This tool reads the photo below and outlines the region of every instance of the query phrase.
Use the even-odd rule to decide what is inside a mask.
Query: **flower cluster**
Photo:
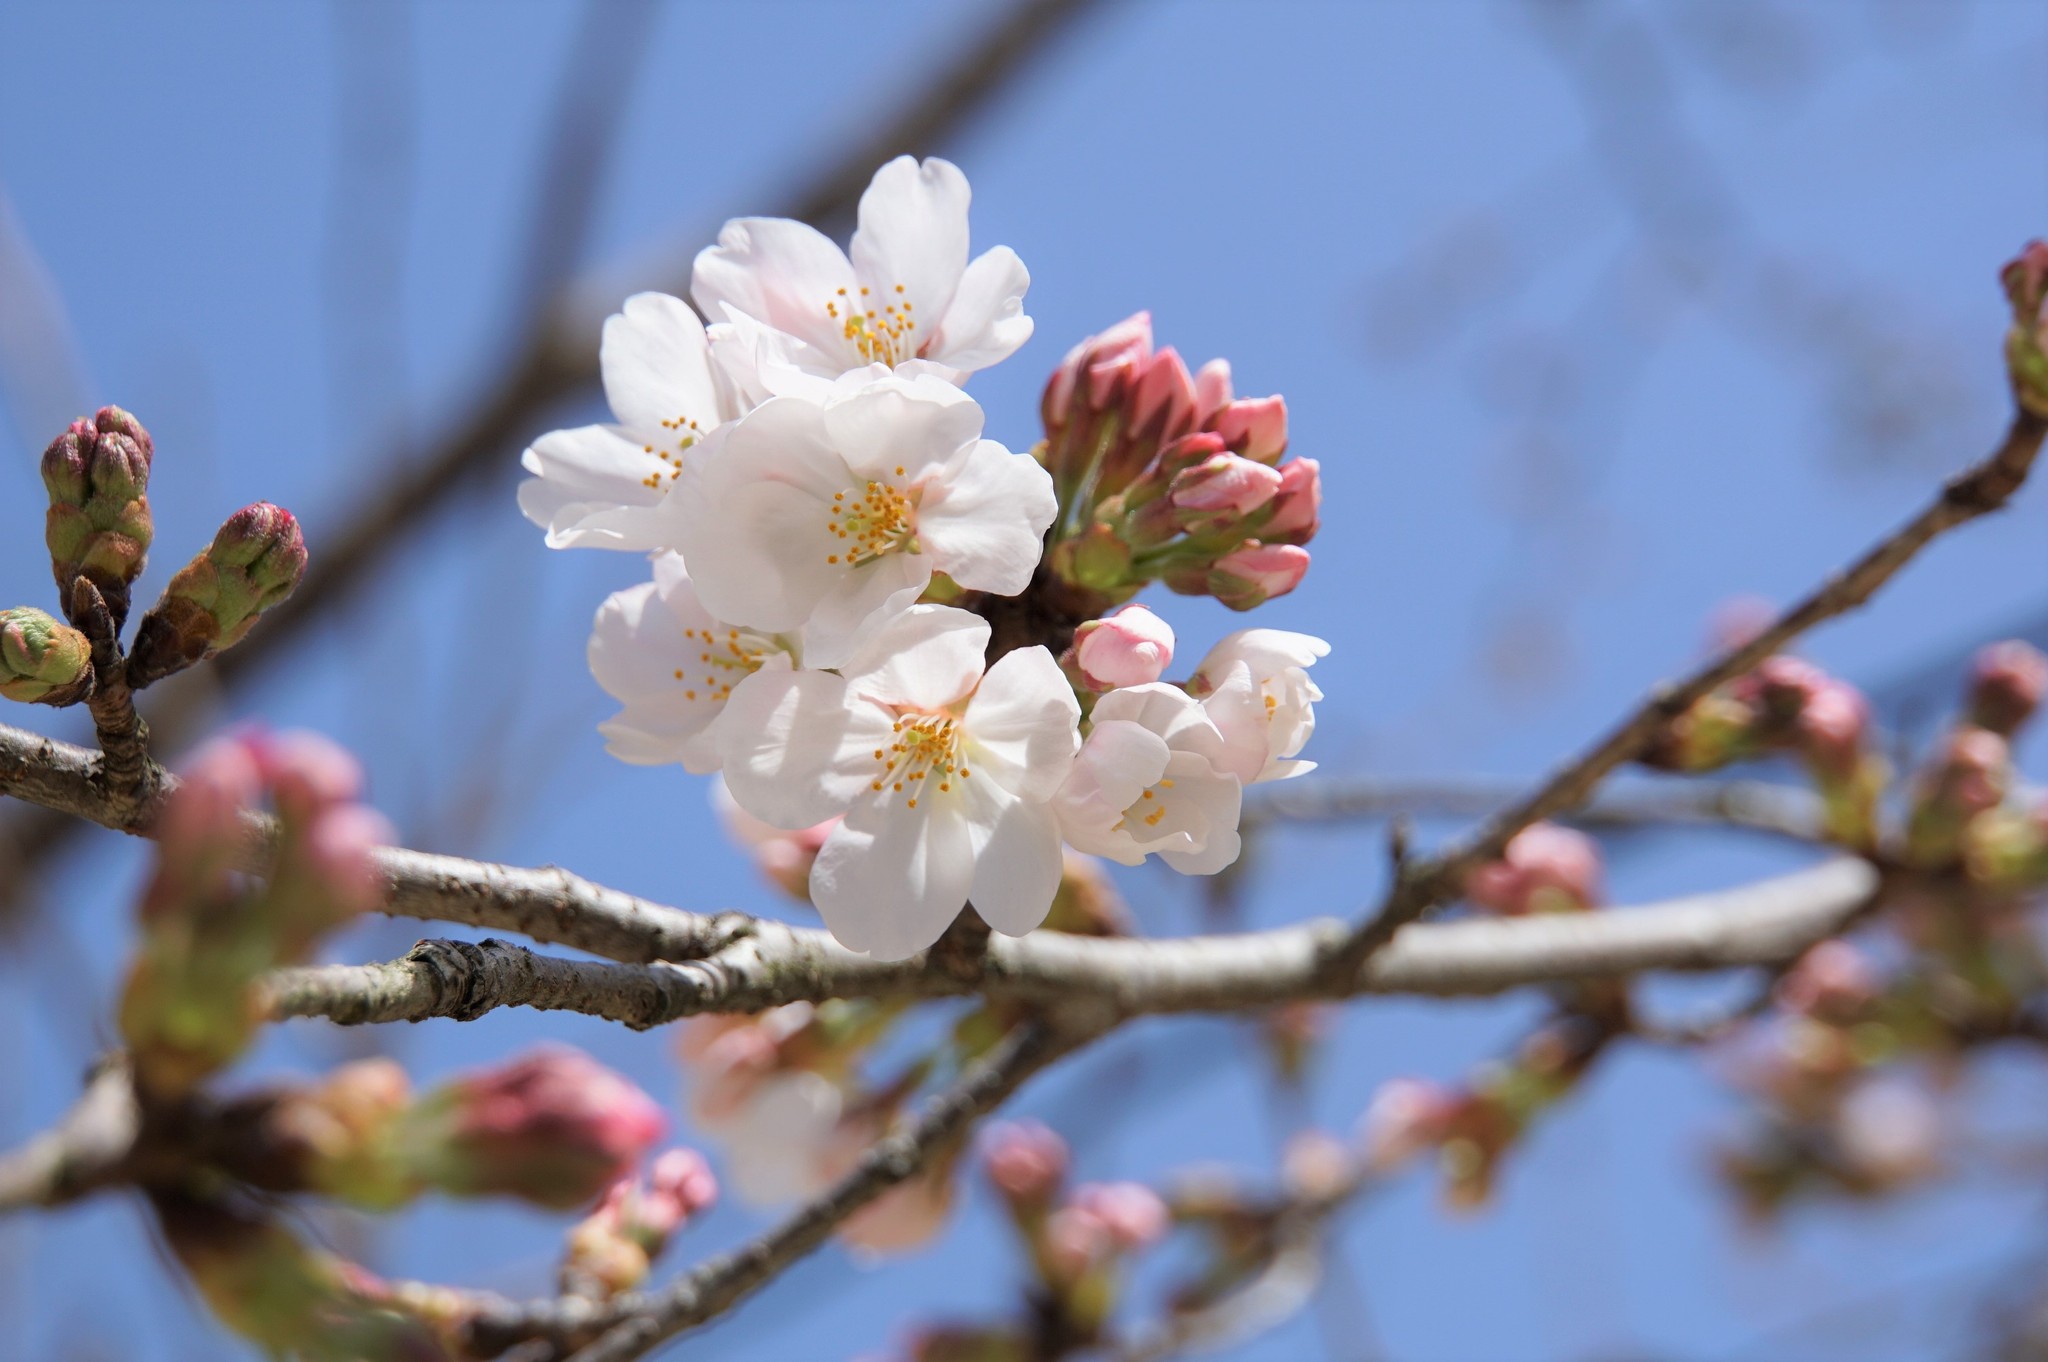
[[[601,729],[618,758],[722,775],[731,799],[786,861],[777,882],[801,885],[841,943],[879,958],[902,959],[933,944],[969,903],[991,928],[1018,936],[1044,923],[1062,881],[1063,845],[1132,865],[1153,854],[1184,873],[1213,874],[1236,859],[1243,786],[1300,773],[1318,691],[1305,672],[1328,648],[1308,636],[1255,628],[1225,638],[1182,684],[1162,680],[1175,650],[1171,628],[1142,606],[1110,612],[1151,580],[1244,610],[1293,588],[1306,568],[1321,494],[1314,461],[1285,462],[1286,414],[1280,398],[1237,399],[1220,360],[1193,375],[1139,316],[1074,349],[1046,389],[1046,441],[1024,454],[985,437],[983,409],[958,386],[1029,339],[1024,265],[1005,247],[969,259],[966,178],[948,162],[901,157],[880,168],[862,199],[850,253],[798,222],[736,219],[695,262],[692,308],[670,296],[638,294],[606,326],[600,360],[614,423],[549,433],[526,451],[520,505],[555,547],[604,547],[650,554],[652,579],[613,596],[598,610],[588,653],[593,675],[623,706]]]

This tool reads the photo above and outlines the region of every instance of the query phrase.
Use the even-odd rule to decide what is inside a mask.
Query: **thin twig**
[[[1378,910],[1333,950],[1327,965],[1333,976],[1346,978],[1402,928],[1459,893],[1467,872],[1498,855],[1513,836],[1533,823],[1583,806],[1603,778],[1647,749],[1677,716],[1717,687],[1749,671],[1816,624],[1858,608],[1930,542],[1944,532],[2003,507],[2027,479],[2048,430],[2048,421],[2023,410],[2016,413],[2003,442],[1989,457],[1948,482],[1932,503],[1745,643],[1725,651],[1678,684],[1662,686],[1603,737],[1521,799],[1489,818],[1479,829],[1413,866],[1411,872],[1392,886]]]
[[[82,1096],[56,1127],[39,1135],[15,1151],[0,1152],[0,1213],[66,1202],[120,1179],[135,1146],[141,1120],[126,1066],[110,1061],[95,1071]]]
[[[70,615],[90,640],[95,686],[88,703],[102,755],[95,778],[118,807],[133,812],[149,799],[152,767],[147,751],[147,729],[137,714],[119,641],[119,627],[98,586],[82,575],[72,583]]]

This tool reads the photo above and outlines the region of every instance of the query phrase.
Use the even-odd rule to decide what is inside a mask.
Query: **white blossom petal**
[[[589,426],[551,432],[539,438],[522,455],[522,467],[536,476],[521,483],[518,496],[520,508],[529,520],[547,530],[547,543],[552,548],[592,547],[641,552],[663,547],[668,527],[657,511],[671,482],[672,467],[649,454],[627,433],[614,426]]]
[[[992,366],[1018,350],[1033,334],[1034,322],[1022,309],[1031,278],[1020,257],[1008,246],[998,246],[980,255],[967,266],[951,303],[938,327],[937,337],[924,351],[927,360],[969,372]]]
[[[1066,779],[1079,745],[1079,708],[1070,684],[1046,647],[1034,646],[1010,651],[989,668],[965,711],[964,724],[972,744],[971,769],[991,776],[1020,798],[1032,801],[1048,801]]]
[[[699,439],[732,415],[714,370],[705,329],[697,315],[680,299],[651,291],[628,297],[621,312],[606,319],[599,356],[607,400],[619,424],[642,437],[693,430]]]
[[[791,830],[809,828],[846,810],[855,799],[869,793],[874,750],[888,745],[892,722],[884,710],[850,695],[845,679],[824,671],[771,672],[763,670],[737,685],[715,730],[726,784],[739,806],[771,826]]]
[[[995,441],[980,440],[950,476],[929,488],[919,509],[919,539],[937,567],[965,587],[1016,596],[1028,587],[1043,552],[1043,537],[1057,512],[1057,498],[1049,472],[1028,455],[1014,454]]]
[[[917,605],[873,632],[862,649],[841,668],[851,693],[888,705],[930,711],[945,709],[973,690],[982,675],[990,628],[986,620],[968,611],[937,605]]]
[[[882,960],[902,960],[932,945],[965,907],[974,876],[974,852],[967,820],[955,800],[924,801],[915,809],[887,794],[856,803],[826,841],[811,872],[811,895],[829,929],[844,945]]]
[[[1009,936],[1022,936],[1043,923],[1061,883],[1064,866],[1058,820],[1047,803],[1015,798],[992,784],[969,780],[961,783],[969,803],[969,822],[977,840],[970,896],[976,911],[990,927]]]
[[[950,162],[934,157],[921,162],[907,155],[893,159],[878,170],[861,198],[850,254],[856,272],[876,297],[892,302],[905,299],[913,305],[912,318],[922,326],[936,327],[950,306],[968,264],[970,187],[964,174]]]
[[[699,252],[693,268],[692,298],[707,317],[723,317],[728,306],[813,346],[820,357],[836,360],[853,354],[853,347],[842,337],[842,321],[827,309],[856,294],[859,286],[853,266],[836,244],[807,224],[785,219],[745,218],[728,221],[715,245]],[[856,356],[842,369],[865,362]]]

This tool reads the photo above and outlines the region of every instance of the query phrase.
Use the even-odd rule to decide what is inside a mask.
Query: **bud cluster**
[[[1214,360],[1192,375],[1173,347],[1154,349],[1150,315],[1141,312],[1072,349],[1045,389],[1041,410],[1047,436],[1042,456],[1053,478],[1061,509],[1049,564],[1065,580],[1117,602],[1155,579],[1182,594],[1210,594],[1235,609],[1249,609],[1298,585],[1310,561],[1305,546],[1318,529],[1321,497],[1319,465],[1312,459],[1281,463],[1287,447],[1287,415],[1283,398],[1235,398],[1228,363]]]
[[[197,755],[160,817],[156,868],[140,907],[142,939],[121,1000],[120,1023],[142,1087],[166,1095],[184,1092],[237,1057],[255,1035],[261,1010],[258,982],[268,970],[305,960],[318,939],[376,905],[382,890],[373,849],[392,840],[388,824],[358,801],[362,776],[351,756],[311,734],[243,733],[217,741]],[[241,873],[258,849],[247,815],[268,796],[277,812],[277,842],[263,881]]]
[[[641,1285],[671,1238],[694,1218],[711,1208],[717,1200],[717,1182],[704,1158],[691,1149],[669,1149],[655,1160],[644,1177],[623,1177],[606,1192],[597,1209],[569,1232],[561,1280],[565,1292],[601,1300]]]
[[[1553,824],[1537,822],[1509,841],[1500,858],[1472,870],[1466,881],[1466,896],[1476,906],[1503,916],[1585,911],[1596,907],[1602,900],[1602,861],[1597,843],[1581,832]]]
[[[209,546],[179,570],[139,625],[129,661],[130,683],[139,689],[232,646],[247,635],[261,615],[288,597],[302,578],[308,557],[300,527],[291,512],[268,503],[257,503],[235,513],[222,526]]]

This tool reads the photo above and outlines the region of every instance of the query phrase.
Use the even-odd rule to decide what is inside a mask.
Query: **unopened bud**
[[[457,1196],[512,1195],[546,1207],[566,1210],[590,1202],[631,1168],[661,1136],[666,1123],[660,1108],[635,1084],[567,1046],[548,1045],[519,1061],[457,1079],[425,1098],[407,1114],[398,1137],[412,1167],[423,1181]]]
[[[1270,516],[1258,530],[1262,540],[1269,543],[1305,544],[1313,538],[1319,528],[1322,493],[1319,462],[1304,458],[1290,461],[1279,468],[1281,482],[1271,507]]]
[[[1276,395],[1264,398],[1232,400],[1207,420],[1206,426],[1223,438],[1230,449],[1250,459],[1267,464],[1277,464],[1288,447],[1288,426],[1286,406],[1283,397]]]
[[[1403,1077],[1388,1080],[1376,1091],[1360,1121],[1359,1140],[1368,1169],[1378,1174],[1387,1174],[1444,1138],[1456,1100],[1453,1094],[1438,1084],[1420,1079]]]
[[[1261,508],[1273,500],[1281,485],[1281,475],[1269,466],[1229,453],[1220,454],[1180,473],[1172,479],[1168,497],[1181,527],[1193,531],[1236,519]]]
[[[95,689],[90,642],[83,633],[30,606],[0,610],[0,697],[22,702],[64,706],[87,700]]]
[[[985,1141],[984,1165],[989,1180],[1014,1206],[1025,1208],[1046,1206],[1065,1178],[1069,1163],[1069,1152],[1065,1141],[1047,1126],[1033,1120],[1001,1124],[991,1129]]]
[[[1806,952],[1778,984],[1775,997],[1787,1009],[1824,1021],[1847,1022],[1876,997],[1880,983],[1876,971],[1865,952],[1848,942],[1837,939],[1822,942]]]
[[[99,589],[118,629],[129,608],[129,586],[142,573],[154,531],[147,494],[154,442],[131,414],[108,406],[89,419],[77,421],[45,450],[40,467],[50,502],[46,523],[46,540],[55,581],[68,602],[74,580],[83,575]]]
[[[1104,1227],[1116,1247],[1127,1252],[1149,1246],[1164,1237],[1171,1224],[1171,1215],[1163,1200],[1150,1188],[1135,1182],[1083,1184],[1075,1190],[1072,1200],[1075,1206],[1093,1215]]]
[[[2010,739],[2036,711],[2048,689],[2048,657],[2024,641],[2008,640],[1985,647],[1975,658],[1969,698],[1970,719],[1975,725]]]
[[[1174,647],[1174,632],[1164,620],[1142,605],[1128,605],[1108,617],[1082,624],[1075,634],[1073,657],[1085,684],[1092,690],[1103,691],[1157,681],[1171,661]]]
[[[1130,543],[1109,525],[1096,521],[1075,537],[1062,541],[1054,547],[1051,563],[1053,570],[1067,581],[1094,591],[1113,592],[1124,586],[1131,573],[1133,556]]]
[[[1597,844],[1583,833],[1553,824],[1537,822],[1511,839],[1500,859],[1476,868],[1466,879],[1466,894],[1478,905],[1506,915],[1586,910],[1600,901],[1602,865]]]
[[[1962,853],[1965,834],[1973,820],[1999,807],[2008,792],[2012,776],[2010,749],[2006,739],[1988,730],[1966,726],[1954,731],[1938,760],[1923,775],[1916,790],[1916,801],[1908,826],[1908,846],[1916,862],[1929,868],[1949,864]]]
[[[601,1300],[640,1285],[674,1233],[717,1200],[717,1184],[708,1164],[695,1150],[672,1149],[656,1159],[645,1179],[630,1177],[618,1181],[606,1193],[597,1210],[570,1231],[562,1275],[563,1287],[571,1293]]]
[[[1210,570],[1205,583],[1207,592],[1233,610],[1249,610],[1275,597],[1286,594],[1298,586],[1309,567],[1310,555],[1307,549],[1294,545],[1268,545],[1249,539],[1245,544],[1220,558]]]
[[[259,502],[236,513],[225,522],[210,546],[179,570],[139,626],[127,669],[130,684],[140,689],[241,641],[263,613],[286,599],[301,581],[307,562],[307,552],[297,520],[287,509]]]
[[[2016,399],[2024,409],[2037,418],[2048,419],[2048,242],[2034,240],[2000,274],[2015,317],[2006,339],[2006,357]]]

